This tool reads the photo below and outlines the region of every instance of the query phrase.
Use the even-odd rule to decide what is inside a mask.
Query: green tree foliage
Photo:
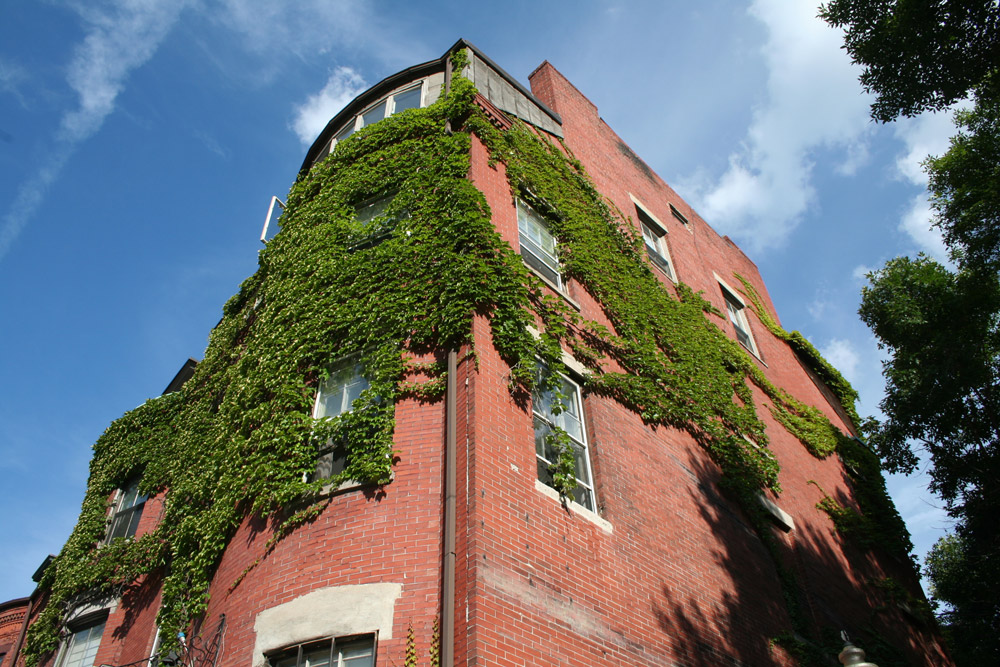
[[[955,119],[960,132],[952,138],[949,150],[943,156],[927,159],[926,166],[929,175],[933,205],[938,215],[938,223],[948,246],[963,266],[976,270],[995,271],[1000,269],[1000,99],[979,95],[974,109],[957,112]]]
[[[1000,653],[997,649],[996,632],[998,625],[996,597],[997,590],[988,583],[995,578],[995,563],[989,563],[977,557],[965,539],[958,535],[952,534],[941,538],[927,555],[924,573],[932,582],[934,598],[950,606],[938,614],[956,662],[969,665],[1000,664]]]
[[[872,117],[879,121],[889,122],[900,116],[913,116],[927,110],[942,110],[962,99],[989,79],[1000,61],[1000,6],[993,0],[832,0],[820,8],[820,14],[830,25],[844,29],[846,49],[854,62],[864,66],[860,79],[866,90],[878,96],[872,107]]]
[[[994,482],[999,472],[1000,411],[998,403],[1000,294],[1000,48],[1000,4],[992,0],[832,0],[819,9],[826,22],[845,31],[844,49],[864,68],[860,82],[877,96],[871,116],[881,123],[929,110],[938,111],[972,95],[976,106],[956,113],[958,131],[945,155],[925,161],[933,207],[954,265],[952,270],[925,256],[894,259],[869,277],[871,284],[863,292],[860,314],[892,356],[884,365],[886,395],[880,406],[886,417],[881,422],[870,417],[863,428],[890,471],[913,472],[920,461],[915,446],[922,446],[930,458],[931,489],[943,499],[956,523],[956,535],[945,539],[928,555],[928,571],[935,597],[951,606],[940,618],[951,633],[953,651],[961,664],[999,664],[1000,647],[1000,583],[989,573],[1000,565],[1000,500]]]

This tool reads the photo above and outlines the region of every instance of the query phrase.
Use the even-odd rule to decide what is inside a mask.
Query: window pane
[[[377,105],[361,115],[362,121],[362,126],[366,126],[384,119],[386,114],[386,100],[384,100]]]
[[[331,663],[331,647],[329,643],[324,646],[309,649],[304,649],[302,667],[328,667]]]
[[[341,141],[345,139],[350,136],[354,132],[355,128],[355,123],[353,119],[339,133],[335,137],[337,141]]]
[[[354,400],[358,398],[362,392],[370,386],[368,380],[361,375],[361,365],[357,363],[350,363],[334,370],[328,378],[320,385],[319,394],[314,416],[318,418],[327,417],[335,417],[352,409]]]
[[[364,204],[358,207],[356,211],[355,219],[364,226],[368,226],[374,219],[384,215],[386,209],[391,202],[392,196],[386,196]]]
[[[398,93],[394,97],[394,114],[404,110],[412,108],[419,108],[421,95],[421,86],[417,87]]]
[[[104,628],[104,621],[98,624],[75,632],[71,637],[63,659],[60,663],[60,667],[92,667],[100,643]]]
[[[374,643],[373,639],[362,639],[364,640],[355,641],[341,645],[339,643],[341,665],[337,667],[374,667]]]

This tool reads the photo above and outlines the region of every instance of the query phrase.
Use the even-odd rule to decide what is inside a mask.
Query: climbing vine
[[[227,543],[248,514],[270,521],[274,531],[268,550],[297,526],[315,517],[329,501],[322,488],[350,479],[378,486],[392,482],[394,406],[403,395],[436,401],[444,388],[443,350],[473,347],[471,317],[484,316],[491,326],[493,345],[510,367],[511,391],[558,390],[564,348],[590,369],[586,390],[617,400],[649,424],[686,430],[722,469],[722,485],[741,504],[770,549],[788,590],[793,578],[781,564],[756,495],[763,489],[778,490],[778,466],[753,399],[753,385],[768,397],[771,414],[818,457],[839,451],[849,466],[855,454],[829,419],[770,383],[749,355],[707,316],[719,312],[685,284],[666,289],[649,269],[632,223],[603,199],[567,147],[517,121],[506,131],[493,126],[475,104],[473,83],[460,76],[465,54],[458,52],[449,94],[428,108],[403,111],[355,133],[299,179],[289,193],[280,231],[260,253],[259,267],[228,303],[192,378],[178,392],[153,399],[115,421],[97,441],[81,517],[68,542],[42,580],[50,601],[29,634],[25,654],[32,665],[56,647],[64,614],[85,595],[119,595],[150,574],[162,579],[162,605],[157,620],[167,644],[206,610],[210,582]],[[505,164],[512,192],[545,216],[558,240],[563,271],[601,304],[610,327],[582,318],[565,300],[551,294],[496,231],[485,199],[468,178],[473,133],[488,147],[492,161]],[[104,543],[109,496],[138,476],[142,493],[165,492],[162,518],[153,531],[136,539]],[[370,384],[346,413],[318,420],[311,417],[317,389],[339,361],[356,358]],[[552,472],[557,490],[568,496],[576,484],[567,433],[555,427],[553,446],[560,454]],[[313,479],[318,450],[330,441],[343,443],[347,466],[331,479]],[[359,222],[356,207],[377,198],[387,199],[385,211],[374,221]],[[849,391],[835,388],[843,400],[854,404]]]

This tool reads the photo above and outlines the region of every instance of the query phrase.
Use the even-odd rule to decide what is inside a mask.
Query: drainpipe
[[[457,351],[449,350],[447,361],[446,406],[445,457],[444,553],[442,596],[441,649],[441,667],[454,667],[455,619],[456,522],[456,503],[457,491],[456,476],[457,454],[456,423],[457,401]]]

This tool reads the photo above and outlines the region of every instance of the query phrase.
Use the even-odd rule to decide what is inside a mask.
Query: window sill
[[[322,487],[319,492],[320,497],[334,496],[364,488],[379,486],[375,483],[371,482],[366,482],[350,479],[342,482],[338,485],[331,484],[327,484]],[[394,479],[394,473],[390,473],[390,484]]]
[[[760,363],[763,367],[768,368],[768,366],[759,355],[759,354],[747,346],[737,340],[738,344],[753,358]]]
[[[570,499],[566,499],[565,503],[558,492],[536,478],[535,483],[535,487],[537,491],[563,505],[571,511],[594,524],[608,534],[613,534],[613,525],[598,514]]]
[[[571,306],[577,311],[581,311],[581,305],[567,295],[564,289],[560,288],[549,279],[541,273],[525,262],[524,261],[524,266],[533,274],[537,277],[547,286],[566,301]]]
[[[672,284],[676,285],[678,280],[674,277],[664,269],[658,265],[655,261],[650,261],[650,265],[657,271],[668,279]]]

